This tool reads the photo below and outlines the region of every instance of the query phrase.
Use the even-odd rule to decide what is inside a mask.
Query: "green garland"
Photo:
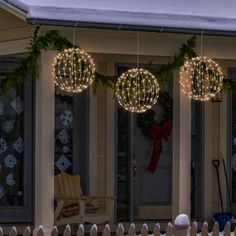
[[[59,51],[72,47],[73,45],[68,39],[60,35],[59,31],[53,30],[48,32],[43,36],[39,36],[39,31],[40,27],[37,26],[28,46],[29,53],[27,57],[23,59],[20,66],[16,68],[11,72],[5,75],[0,77],[0,94],[7,94],[13,89],[22,84],[27,78],[34,79],[37,77],[38,63],[39,58],[41,54],[41,50],[46,50],[51,49]],[[193,36],[184,43],[180,49],[178,54],[174,55],[168,64],[163,65],[156,69],[153,64],[149,63],[146,67],[151,72],[155,75],[160,82],[161,82],[169,78],[169,76],[174,70],[178,69],[183,65],[186,58],[191,58],[196,56],[195,50],[196,42],[196,38],[197,37]],[[109,87],[113,89],[117,78],[116,76],[106,76],[96,72],[95,80],[93,84],[93,90],[95,94],[98,87],[103,86]]]

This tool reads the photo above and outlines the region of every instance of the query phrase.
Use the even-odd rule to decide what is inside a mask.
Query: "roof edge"
[[[0,8],[4,9],[5,10],[19,18],[25,21],[26,21],[26,16],[28,11],[28,7],[24,4],[23,4],[17,0],[11,0],[11,2],[6,0],[0,0]]]
[[[55,7],[50,7],[46,8],[42,7],[30,7],[26,17],[28,23],[35,24],[39,24],[78,27],[94,28],[121,29],[151,31],[162,31],[160,32],[169,31],[176,31],[180,33],[198,33],[203,32],[204,34],[225,35],[236,35],[236,18],[230,18],[210,17],[202,16],[180,15],[157,13],[149,14],[151,13],[129,12],[125,12],[110,10],[86,9],[78,9],[64,8],[63,10]]]

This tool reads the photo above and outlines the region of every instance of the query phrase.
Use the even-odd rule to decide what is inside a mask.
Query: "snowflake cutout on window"
[[[13,173],[9,173],[11,174],[8,174],[6,178],[6,182],[8,186],[14,186],[15,184],[15,179],[14,181]]]
[[[1,127],[3,132],[9,134],[10,132],[11,134],[14,128],[14,122],[12,121],[6,121],[2,123]]]
[[[62,150],[64,154],[65,153],[67,153],[71,150],[70,149],[68,146],[63,146]]]
[[[69,136],[66,130],[65,129],[61,130],[58,134],[58,137],[62,144],[67,144],[69,141]]]
[[[65,110],[67,111],[63,111],[60,115],[60,119],[62,123],[64,126],[68,126],[71,125],[73,120],[73,116],[71,111]]]
[[[0,185],[0,199],[2,199],[5,195],[6,192],[3,186]]]
[[[24,110],[24,103],[20,97],[16,97],[11,103],[12,108],[19,114],[23,112]]]
[[[8,154],[4,160],[5,166],[11,168],[13,168],[17,163],[16,157],[13,155],[9,154],[9,156]]]
[[[71,164],[69,160],[67,159],[65,155],[61,155],[59,159],[55,162],[56,167],[61,171],[64,171],[68,169],[68,168]]]
[[[15,142],[13,145],[13,147],[20,155],[23,151],[23,140],[20,136]]]
[[[0,154],[4,153],[5,152],[7,148],[7,144],[4,138],[1,137],[0,140]]]

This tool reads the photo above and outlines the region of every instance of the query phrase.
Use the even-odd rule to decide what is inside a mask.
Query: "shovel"
[[[217,178],[219,192],[220,198],[221,207],[221,211],[224,212],[223,202],[221,188],[219,173],[219,171],[220,161],[218,160],[212,160],[212,162],[216,170]]]

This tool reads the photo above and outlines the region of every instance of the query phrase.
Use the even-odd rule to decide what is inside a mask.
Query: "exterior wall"
[[[109,195],[114,195],[114,155],[115,139],[114,134],[115,108],[115,101],[111,100],[112,94],[108,89],[102,88],[98,90],[97,97],[93,97],[91,91],[90,102],[91,107],[90,114],[90,164],[91,168],[90,177],[90,194]],[[136,46],[136,32],[90,29],[77,29],[77,43],[86,50],[92,53],[97,64],[98,71],[105,74],[114,74],[115,70],[114,62],[135,62]],[[204,188],[205,206],[204,211],[206,220],[210,220],[212,213],[220,210],[219,206],[218,189],[214,167],[211,165],[211,160],[219,157],[219,149],[226,158],[227,106],[227,100],[224,96],[224,102],[220,104],[221,110],[217,104],[206,103],[205,108],[205,137],[206,141],[205,148],[204,174],[205,184]],[[140,34],[140,62],[147,62],[154,58],[156,63],[160,62],[164,63],[168,61],[168,56],[172,56],[179,48],[184,41],[190,37],[189,35],[165,34],[142,32]],[[0,25],[0,55],[12,54],[26,52],[27,43],[33,31],[34,27],[28,25],[23,21],[0,9],[0,16],[1,20]],[[226,73],[226,66],[236,66],[235,61],[230,60],[236,58],[236,46],[234,38],[220,37],[209,37],[205,36],[203,53],[207,56],[222,60],[223,66]],[[46,31],[52,29],[57,29],[61,30],[62,34],[71,39],[73,31],[69,28],[42,26],[42,31]],[[221,127],[220,138],[220,147],[218,150],[218,144],[217,139],[219,136],[217,125],[219,114]],[[181,179],[189,175],[174,179],[173,186],[179,186]],[[180,197],[176,202],[176,211],[173,215],[184,208],[180,207]],[[178,162],[177,168],[177,172],[180,171]],[[226,199],[226,191],[224,191],[224,199]],[[183,188],[188,187],[188,182]],[[180,159],[180,153],[176,156]],[[176,79],[179,79],[177,74]],[[223,176],[221,172],[222,180]]]

